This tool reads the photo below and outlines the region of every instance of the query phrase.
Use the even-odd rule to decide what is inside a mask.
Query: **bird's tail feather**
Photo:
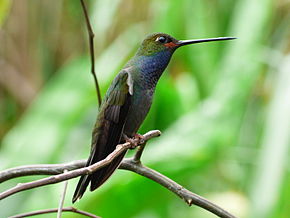
[[[126,151],[122,153],[117,157],[108,165],[94,172],[93,174],[89,175],[82,175],[78,183],[75,191],[73,197],[72,201],[73,203],[82,197],[88,186],[91,181],[91,184],[90,191],[92,191],[96,189],[104,183],[113,173],[116,169],[117,169],[126,153]],[[91,165],[91,157],[88,161],[87,166]]]
[[[74,193],[72,201],[73,203],[77,201],[77,200],[81,198],[86,190],[87,187],[90,182],[90,175],[82,175],[77,185],[77,187]]]
[[[91,178],[91,182],[90,191],[93,191],[103,184],[114,172],[118,167],[120,164],[126,153],[126,151],[125,151],[122,153],[117,157],[108,165],[95,172],[90,176]]]
[[[82,175],[78,183],[74,193],[72,201],[73,203],[82,197],[84,193],[85,192],[87,187],[91,180],[91,178],[90,180],[91,175]],[[92,152],[86,164],[86,167],[91,165],[92,163],[94,152]]]

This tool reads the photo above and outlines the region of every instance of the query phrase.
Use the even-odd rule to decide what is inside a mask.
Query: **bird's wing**
[[[91,153],[87,163],[87,166],[91,165],[105,158],[114,150],[121,140],[124,126],[131,103],[131,97],[133,94],[133,82],[130,73],[126,70],[122,70],[116,77],[112,83],[102,103],[95,127],[92,136],[92,144]],[[119,165],[126,152],[124,152],[117,157],[108,165],[90,175],[85,175],[81,177],[74,194],[73,201],[74,202],[78,199],[80,199],[85,191],[90,181],[91,183],[90,191],[92,191],[101,185],[106,181]]]

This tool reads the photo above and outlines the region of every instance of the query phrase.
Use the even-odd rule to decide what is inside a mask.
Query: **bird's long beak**
[[[219,37],[217,38],[211,38],[203,39],[187,40],[179,40],[176,44],[176,45],[181,46],[192,44],[200,43],[205,42],[217,41],[232,40],[237,38],[233,37]]]

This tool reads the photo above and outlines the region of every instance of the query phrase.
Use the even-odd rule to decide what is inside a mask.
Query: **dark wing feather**
[[[121,140],[124,126],[131,102],[131,97],[133,88],[133,84],[130,75],[127,71],[121,71],[114,80],[109,90],[108,91],[100,110],[92,138],[92,147],[90,156],[87,162],[87,166],[91,165],[107,157],[114,150]],[[89,183],[91,182],[90,190],[93,191],[105,182],[111,175],[119,165],[123,158],[126,152],[123,152],[108,165],[98,170],[90,175],[85,175],[81,177],[73,197],[73,202],[81,198]]]

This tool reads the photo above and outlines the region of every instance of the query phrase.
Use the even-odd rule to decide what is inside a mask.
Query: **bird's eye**
[[[167,41],[166,37],[162,36],[160,36],[155,40],[161,43],[165,43]]]

